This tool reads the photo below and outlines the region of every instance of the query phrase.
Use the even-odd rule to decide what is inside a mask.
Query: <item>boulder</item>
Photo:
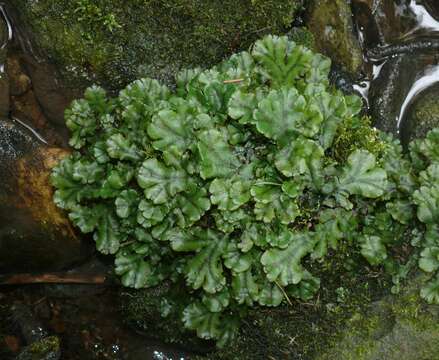
[[[357,29],[362,29],[364,45],[368,47],[390,44],[398,41],[406,34],[415,29],[418,24],[417,16],[410,6],[410,1],[404,0],[400,1],[388,0],[352,0],[353,12],[355,16],[355,21]]]
[[[78,237],[64,213],[57,208],[52,199],[53,191],[49,180],[51,169],[58,161],[69,153],[66,149],[48,147],[26,128],[17,123],[6,120],[0,120],[0,272],[15,272],[57,270],[67,267],[85,258],[90,252],[90,245]]]
[[[178,70],[186,67],[207,66],[217,63],[227,56],[241,49],[245,49],[257,39],[268,33],[281,33],[290,27],[296,12],[302,4],[302,0],[263,0],[221,0],[201,1],[197,0],[143,1],[108,0],[99,1],[41,0],[6,0],[7,7],[24,38],[29,36],[32,46],[28,46],[29,42],[24,41],[28,54],[47,55],[69,81],[69,85],[75,87],[98,83],[115,92],[137,78],[147,76],[170,81]]]

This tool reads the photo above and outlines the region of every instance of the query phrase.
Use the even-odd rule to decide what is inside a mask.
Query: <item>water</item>
[[[431,86],[439,82],[439,65],[434,65],[427,67],[421,77],[414,82],[407,95],[402,105],[398,116],[396,120],[398,129],[400,129],[408,108],[413,102],[419,94]]]
[[[421,2],[418,4],[419,1],[411,0],[409,7],[412,12],[416,17],[416,26],[403,37],[408,37],[418,32],[425,31],[428,33],[432,33],[439,32],[439,22],[433,17],[431,15],[427,10],[425,6]]]
[[[357,28],[359,40],[364,49],[367,71],[366,77],[354,85],[354,90],[364,99],[368,109],[377,120],[377,126],[385,130],[400,134],[401,128],[405,124],[404,120],[412,104],[422,92],[439,82],[439,64],[435,59],[431,60],[439,51],[439,21],[428,12],[427,8],[422,1],[411,0],[409,3],[402,1],[392,3],[393,13],[385,14],[389,19],[393,18],[398,25],[400,33],[396,34],[387,29],[382,23],[385,17],[381,12],[380,24],[373,22],[369,17],[376,16],[379,11],[390,12],[389,8],[379,10],[380,2],[374,2],[375,6],[371,11],[370,16],[365,20],[365,5],[361,2],[354,2],[354,10],[357,20]],[[396,69],[388,69],[382,74],[383,67],[390,61],[389,65],[393,66],[395,57],[404,56],[409,53],[416,61],[418,65],[406,69],[397,75]],[[395,76],[394,85],[385,81],[390,75]],[[371,99],[371,88],[378,99]],[[413,79],[411,84],[405,85],[406,79]],[[397,77],[403,77],[399,82]],[[396,84],[397,88],[391,89]],[[389,85],[388,89],[382,89]],[[382,125],[385,121],[388,125]],[[389,28],[393,25],[387,24]],[[382,99],[387,97],[391,99]]]

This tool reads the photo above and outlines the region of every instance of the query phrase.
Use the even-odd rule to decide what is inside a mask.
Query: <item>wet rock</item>
[[[18,124],[5,120],[0,120],[0,272],[59,270],[85,258],[90,252],[90,246],[77,236],[64,213],[59,210],[52,201],[52,190],[49,180],[51,168],[63,157],[68,153],[63,149],[46,147],[33,134]]]
[[[316,41],[316,46],[319,51],[330,57],[337,63],[341,65],[353,75],[358,76],[363,66],[363,57],[360,45],[354,33],[351,10],[348,1],[344,0],[313,0],[310,6],[307,24],[310,31],[314,34]]]
[[[36,98],[44,114],[56,128],[64,128],[64,111],[70,104],[77,94],[77,92],[70,91],[69,89],[57,80],[57,71],[54,65],[46,63],[42,63],[35,61],[31,56],[24,56],[23,59],[24,67],[32,80],[32,88]]]
[[[17,57],[9,56],[7,60],[6,69],[7,74],[10,79],[10,94],[13,96],[20,96],[24,94],[31,89],[31,81],[28,75],[24,73],[22,68]]]
[[[15,327],[19,329],[20,334],[25,340],[27,344],[33,343],[39,341],[48,336],[47,332],[45,330],[41,324],[34,315],[28,306],[22,303],[19,303],[12,306],[10,310],[10,318],[13,323]]]
[[[340,67],[333,63],[329,76],[330,82],[337,88],[346,94],[350,95],[354,93],[355,91],[353,86],[355,82],[350,73],[346,72]]]
[[[7,337],[6,335],[3,339],[4,344],[1,346],[5,346],[7,350],[8,351],[12,353],[17,353],[20,347],[20,342],[18,338],[19,337],[9,335]]]
[[[0,117],[8,116],[9,112],[9,80],[7,75],[5,72],[5,66],[7,55],[7,46],[10,39],[10,24],[7,18],[3,8],[3,4],[0,4]]]
[[[161,315],[160,309],[161,300],[171,292],[170,283],[153,288],[133,291],[127,290],[121,291],[120,300],[121,311],[125,320],[128,325],[137,331],[153,339],[162,341],[185,347],[185,348],[194,349],[201,353],[205,353],[210,350],[214,349],[214,343],[197,338],[195,334],[185,328],[178,313],[172,312],[164,319]],[[184,294],[178,295],[184,297]]]
[[[406,117],[403,120],[401,126],[401,136],[405,143],[417,138],[424,138],[428,131],[436,127],[439,127],[439,104],[438,100],[439,96],[439,84],[435,84],[418,94],[408,109]]]
[[[16,360],[59,360],[61,356],[60,343],[59,338],[55,336],[51,336],[43,339],[39,341],[35,342],[28,346],[17,356]]]
[[[0,71],[0,117],[6,117],[9,115],[10,107],[9,86],[9,81],[8,77],[6,73]],[[0,61],[1,63],[1,59],[0,57]]]
[[[334,339],[332,348],[316,357],[315,360],[431,360],[436,359],[439,352],[439,307],[425,304],[417,295],[419,290],[415,288],[400,296],[389,296],[371,305],[367,312],[354,314],[343,330]]]
[[[286,1],[282,0],[257,1],[249,0],[221,0],[201,1],[197,0],[147,1],[106,0],[97,2],[93,1],[9,0],[7,4],[9,10],[18,16],[13,16],[14,21],[27,35],[31,36],[31,44],[23,40],[28,53],[37,52],[32,50],[39,49],[59,67],[70,81],[69,85],[75,83],[81,85],[97,82],[110,89],[117,90],[133,80],[143,76],[148,76],[170,81],[178,70],[185,67],[202,66],[209,66],[218,62],[232,53],[245,48],[265,34],[283,32],[291,25],[296,11],[302,4],[301,0]],[[32,76],[33,82],[38,83]]]
[[[66,147],[68,140],[68,133],[63,121],[57,122],[47,117],[43,106],[51,106],[62,114],[68,102],[67,97],[60,85],[56,87],[52,87],[52,92],[56,92],[58,96],[46,96],[51,100],[44,101],[44,97],[37,98],[34,87],[29,74],[26,70],[26,56],[13,51],[8,55],[6,69],[9,78],[10,98],[10,118],[19,120],[26,123],[40,133],[51,146],[57,146]],[[51,72],[46,72],[45,77],[50,78],[50,81],[36,77],[37,80],[42,81],[46,84],[58,84],[54,79],[54,68]],[[46,68],[44,64],[40,64],[39,68]],[[36,86],[36,88],[41,90],[41,86]],[[51,92],[43,92],[47,95]]]
[[[439,21],[439,4],[437,0],[423,0],[422,3],[426,8],[430,14],[432,16],[437,20]]]
[[[409,40],[396,44],[376,47],[368,50],[367,53],[368,57],[373,60],[381,60],[388,57],[401,54],[411,54],[415,55],[419,53],[424,53],[422,54],[430,53],[435,54],[439,49],[439,39],[425,39],[419,38],[417,39]]]
[[[28,345],[22,349],[16,358],[16,360],[58,360],[61,354],[60,349],[60,342],[58,337],[54,336],[48,336],[48,334],[38,318],[34,315],[29,306],[22,302],[18,302],[11,306],[8,312],[8,317],[14,327],[25,341]]]
[[[353,11],[357,28],[362,30],[363,34],[363,39],[365,46],[370,47],[392,43],[398,40],[415,28],[418,24],[418,20],[410,5],[411,0],[352,0]]]
[[[397,135],[399,130],[399,126],[405,112],[404,108],[412,93],[411,91],[418,80],[425,79],[428,81],[429,72],[433,66],[439,65],[439,57],[436,55],[419,54],[415,56],[408,54],[404,54],[399,56],[389,58],[385,60],[378,77],[371,82],[369,97],[370,105],[370,110],[375,126],[381,130]],[[429,81],[435,81],[434,77]]]

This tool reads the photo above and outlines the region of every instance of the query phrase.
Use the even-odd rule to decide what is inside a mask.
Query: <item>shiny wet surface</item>
[[[439,82],[439,16],[437,6],[432,6],[430,1],[401,0],[397,1],[379,0],[353,0],[353,10],[358,34],[366,59],[365,77],[354,86],[355,90],[366,100],[369,112],[374,119],[376,127],[393,133],[398,136],[403,133],[405,138],[409,137],[407,130],[406,116],[415,100],[427,89]]]
[[[94,285],[29,285],[25,287],[7,288],[0,289],[0,313],[2,317],[0,328],[0,359],[5,360],[14,359],[17,355],[28,343],[49,335],[58,336],[60,340],[61,355],[60,359],[71,360],[81,359],[98,360],[171,360],[190,359],[188,352],[164,345],[157,341],[135,332],[124,323],[119,301],[120,289],[111,287],[102,287]]]

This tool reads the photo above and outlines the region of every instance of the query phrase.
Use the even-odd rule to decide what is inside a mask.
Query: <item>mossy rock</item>
[[[60,345],[60,341],[58,337],[54,336],[51,336],[35,342],[26,347],[16,358],[18,360],[56,360],[60,359],[61,354]]]
[[[418,285],[422,280],[416,279],[412,284],[413,286],[400,295],[386,297],[378,302],[372,304],[366,312],[356,314],[348,321],[343,329],[338,331],[338,335],[334,336],[331,348],[315,358],[315,360],[431,360],[438,359],[439,349],[439,307],[427,304],[420,299]]]
[[[172,296],[179,296],[174,285],[136,291],[122,291],[122,309],[128,324],[150,337],[157,337],[163,341],[187,347],[192,351],[199,354],[193,360],[237,360],[274,359],[313,360],[315,355],[323,352],[331,345],[332,337],[336,329],[343,329],[352,314],[360,312],[372,301],[381,297],[384,289],[389,288],[385,275],[377,276],[365,270],[363,261],[358,255],[350,253],[349,257],[355,270],[347,270],[345,255],[334,255],[331,261],[320,265],[323,286],[317,297],[307,302],[294,301],[292,305],[287,305],[275,308],[264,308],[256,307],[249,310],[243,321],[237,338],[232,344],[220,349],[215,348],[213,343],[197,339],[195,333],[186,330],[177,315],[170,314],[163,320],[160,315],[161,299],[169,297],[170,291],[176,292]]]
[[[28,33],[32,33],[37,47],[42,50],[72,79],[79,80],[80,84],[96,82],[110,89],[118,89],[137,78],[147,76],[167,81],[181,68],[200,66],[211,66],[230,54],[246,48],[257,39],[268,33],[284,33],[290,26],[297,11],[301,6],[302,0],[285,1],[281,0],[214,0],[210,1],[194,0],[61,0],[57,1],[47,0],[34,1],[30,0],[15,0],[9,5],[15,7],[20,14],[20,26],[28,27]]]
[[[408,142],[414,139],[420,138],[424,138],[429,131],[434,128],[439,126],[439,104],[437,100],[439,95],[439,85],[435,84],[422,92],[418,95],[409,108],[406,116],[403,120],[401,131],[401,135],[405,142]]]
[[[314,35],[316,40],[316,46],[317,50],[331,58],[334,62],[339,64],[348,72],[357,77],[359,76],[363,66],[363,57],[359,42],[355,35],[350,4],[347,0],[311,0],[308,12],[307,26]]]

